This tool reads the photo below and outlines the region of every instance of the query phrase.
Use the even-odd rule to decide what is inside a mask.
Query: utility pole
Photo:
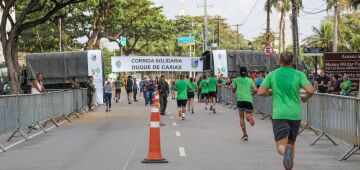
[[[227,19],[223,19],[219,17],[221,16],[219,16],[215,19],[213,19],[217,21],[217,39],[218,43],[217,41],[218,49],[221,49],[221,42],[220,44],[221,40],[221,32],[220,28],[221,30],[220,25],[220,21],[223,21]]]
[[[334,7],[334,24],[333,39],[334,37],[333,44],[333,52],[337,52],[338,50],[337,45],[338,47],[338,25],[339,17],[338,19],[339,14],[338,16],[339,11],[338,6],[338,1],[336,1]]]
[[[59,20],[59,42],[60,52],[62,52],[63,51],[62,46],[62,19],[60,16],[58,20]]]
[[[204,51],[208,50],[207,44],[208,42],[208,18],[207,9],[208,7],[212,7],[212,5],[208,5],[207,2],[207,0],[204,0],[204,4],[201,6],[197,6],[200,7],[204,7],[204,35],[203,50]]]
[[[240,37],[239,33],[240,35],[239,31],[239,27],[243,25],[244,24],[237,24],[232,26],[235,26],[237,29],[237,49],[235,50],[240,50]]]

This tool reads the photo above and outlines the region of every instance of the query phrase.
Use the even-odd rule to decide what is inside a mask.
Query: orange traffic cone
[[[161,107],[160,106],[160,99],[159,95],[157,91],[155,91],[153,101],[152,99],[153,106]]]
[[[142,163],[168,163],[168,161],[162,157],[161,151],[160,138],[160,114],[159,107],[153,107],[151,111],[150,133],[149,144],[149,150],[147,158],[142,161]]]

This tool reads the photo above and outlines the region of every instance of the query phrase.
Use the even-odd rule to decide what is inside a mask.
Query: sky
[[[247,40],[251,40],[255,37],[265,32],[266,24],[266,14],[264,7],[266,0],[208,0],[208,5],[213,6],[208,8],[208,15],[219,15],[227,19],[227,21],[230,25],[241,24],[245,24],[240,29],[241,34],[243,34]],[[303,12],[301,12],[299,19],[299,35],[301,40],[311,35],[313,26],[319,27],[322,19],[331,14],[325,11],[315,15],[309,15]],[[158,6],[163,6],[163,11],[167,18],[173,18],[180,14],[180,0],[151,0]],[[184,0],[184,15],[198,16],[204,14],[204,8],[199,6],[203,6],[204,0]],[[303,0],[304,11],[314,12],[326,9],[326,4],[325,0]],[[279,23],[280,14],[274,9],[271,15],[271,31],[279,32]],[[287,42],[291,42],[291,29],[289,19],[289,17],[286,17],[286,30]],[[249,19],[245,23],[245,19],[249,14]],[[250,10],[254,7],[253,13]]]

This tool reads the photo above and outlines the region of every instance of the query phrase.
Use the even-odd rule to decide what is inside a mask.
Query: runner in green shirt
[[[268,74],[261,86],[260,86],[258,94],[261,96],[273,96],[273,130],[278,152],[284,156],[283,163],[285,170],[292,170],[295,152],[294,148],[301,121],[300,87],[306,91],[306,96],[301,96],[301,100],[305,102],[314,94],[315,90],[308,80],[305,74],[296,70],[292,69],[293,54],[285,52],[280,55],[280,63],[282,67]]]
[[[185,77],[186,76],[182,75],[180,76],[180,80],[176,81],[175,86],[175,87],[177,91],[177,97],[178,115],[183,119],[181,120],[185,120],[186,107],[188,96],[187,98],[187,93],[189,88],[189,84],[188,83],[186,79],[185,81]]]
[[[253,95],[256,94],[257,90],[256,86],[253,80],[247,77],[248,73],[247,72],[247,68],[245,67],[241,67],[240,70],[240,77],[236,78],[233,82],[233,92],[236,93],[237,102],[237,106],[239,110],[240,120],[240,124],[243,132],[243,136],[242,139],[246,141],[248,140],[248,136],[246,131],[246,127],[244,119],[245,112],[246,113],[247,121],[249,121],[251,126],[254,126],[254,120],[251,114],[253,110]]]
[[[346,96],[350,96],[351,88],[351,81],[349,80],[349,76],[345,74],[343,77],[343,81],[340,86],[342,90],[341,93],[341,95]]]
[[[194,104],[195,90],[199,88],[198,87],[196,83],[194,82],[194,78],[190,78],[189,85],[188,97],[189,101],[189,110],[188,110],[189,112],[191,108],[191,113],[194,114]]]
[[[209,92],[209,98],[211,103],[210,108],[210,112],[212,109],[213,113],[216,113],[216,111],[215,107],[216,103],[217,89],[218,81],[213,73],[209,79],[208,78]]]
[[[201,92],[201,98],[204,99],[206,106],[205,105],[205,110],[207,110],[207,107],[209,100],[208,87],[207,76],[203,76],[203,80],[200,82]]]

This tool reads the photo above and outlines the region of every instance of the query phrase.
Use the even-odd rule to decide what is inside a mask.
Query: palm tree
[[[346,9],[357,9],[360,4],[360,0],[326,0],[326,1],[328,5],[328,9],[332,9],[330,8],[334,7],[334,24],[333,39],[334,37],[333,44],[333,52],[337,52],[338,50],[339,31],[339,23],[341,12]]]
[[[299,48],[299,41],[298,26],[298,22],[299,8],[302,7],[302,0],[291,0],[292,14],[291,19],[292,23],[292,27],[293,43],[293,52],[295,60],[296,67],[297,66],[298,66]]]
[[[324,21],[326,22],[322,22],[320,28],[313,27],[313,32],[315,33],[311,36],[305,39],[304,41],[307,46],[317,47],[320,48],[324,48],[325,51],[330,51],[331,48],[333,44],[333,23],[329,21]]]
[[[279,30],[279,51],[285,51],[286,46],[285,41],[285,19],[286,13],[290,11],[291,9],[291,5],[290,0],[271,0],[271,6],[275,8],[278,12],[280,12]]]

